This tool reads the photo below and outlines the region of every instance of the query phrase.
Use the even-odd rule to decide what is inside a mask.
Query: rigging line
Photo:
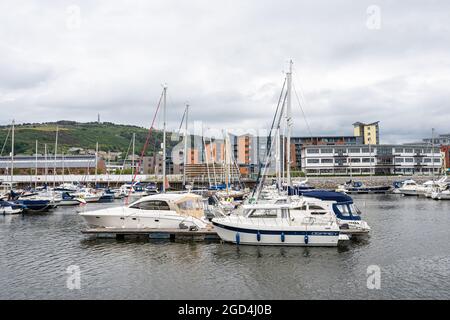
[[[267,138],[266,145],[266,158],[267,158],[270,152],[271,144],[271,137],[273,129],[274,124],[276,120],[278,112],[283,95],[285,87],[287,80],[285,76],[282,87],[278,101],[275,115],[274,115],[271,127],[271,129]],[[252,197],[253,197],[258,185],[261,174],[261,169],[262,169],[261,165],[259,165],[257,178],[255,186],[253,190]],[[264,161],[266,160],[265,158]]]
[[[265,167],[269,165],[270,163],[270,158],[272,151],[272,144],[268,142],[271,141],[272,137],[273,127],[275,123],[278,111],[283,94],[283,89],[278,102],[276,115],[275,113],[271,129],[269,133],[267,144],[268,147],[266,152]],[[262,189],[262,186],[265,180],[265,176],[261,177],[262,171],[262,166],[260,165],[259,167],[257,179],[252,193],[252,197],[254,197],[256,191],[258,191],[258,197],[259,195],[259,190]],[[282,108],[281,108],[277,126],[278,129],[280,126],[281,118],[284,111],[284,108],[286,103],[287,95],[287,91],[284,96],[283,103],[281,104]],[[267,168],[264,168],[264,173],[266,169]],[[284,90],[284,86],[283,84],[283,88]]]
[[[129,145],[123,161],[122,164],[121,168],[119,172],[119,175],[122,175],[123,172],[125,167],[126,160],[128,157],[129,152],[132,144],[132,138],[129,143]],[[118,178],[116,185],[117,187],[120,181]]]
[[[256,201],[258,199],[264,184],[266,176],[266,172],[267,168],[271,163],[272,159],[272,149],[273,145],[270,146],[269,154],[266,159],[264,168],[264,172],[261,178],[261,182],[256,185],[257,191]],[[278,119],[276,127],[278,131],[281,127],[281,123],[286,105],[286,101],[288,92],[286,92]]]
[[[136,179],[137,173],[141,171],[140,170],[145,153],[147,148],[153,131],[153,127],[159,111],[164,94],[164,90],[163,90],[160,97],[155,113],[153,117],[152,122],[148,131],[145,143],[142,149],[137,168],[134,173],[134,175],[132,181],[132,185],[133,185]],[[131,193],[131,187],[127,198],[127,204]],[[162,182],[165,183],[165,181]]]
[[[273,128],[279,109],[281,100],[283,96],[283,95],[287,80],[287,77],[285,77],[284,80],[278,101],[275,115],[274,116],[271,126],[271,130],[272,132]],[[271,132],[269,132],[269,137],[267,141],[266,148],[266,155],[267,155],[269,147],[270,141]]]
[[[295,86],[293,83],[293,87],[296,98],[301,110],[307,129],[310,135],[311,138],[312,136],[312,132],[309,124],[307,120],[306,115],[303,108],[301,103],[299,97],[295,88]]]
[[[9,127],[8,132],[3,145],[2,149],[0,153],[0,156],[2,156],[7,142],[11,131],[11,127]]]
[[[187,110],[186,106],[180,123],[180,125],[178,131],[178,135],[180,135],[180,133],[182,126],[183,125]]]

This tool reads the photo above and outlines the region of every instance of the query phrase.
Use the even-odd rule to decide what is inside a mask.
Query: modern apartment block
[[[432,144],[432,140],[434,140],[434,144],[437,145],[450,145],[450,134],[441,134],[439,135],[433,139],[431,138],[427,138],[423,139],[424,143]]]
[[[366,124],[367,123],[356,122],[353,124],[354,128],[354,136],[357,137],[362,137],[362,142],[367,145],[372,144],[376,144],[374,145],[380,144],[379,131],[379,121],[374,122]]]
[[[291,168],[294,170],[302,170],[302,147],[308,145],[350,145],[363,144],[363,138],[359,136],[312,136],[308,137],[291,137]]]
[[[338,175],[391,174],[402,174],[406,175],[417,174],[431,175],[433,171],[436,173],[440,173],[443,161],[440,150],[437,146],[433,151],[431,147],[420,145],[371,145],[359,144],[361,145],[336,146],[314,145],[304,146],[302,150],[302,166],[304,173],[312,175]]]

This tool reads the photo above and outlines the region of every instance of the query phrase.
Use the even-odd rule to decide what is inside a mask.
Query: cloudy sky
[[[294,60],[294,84],[306,116],[306,122],[295,96],[293,100],[294,132],[298,135],[352,134],[352,122],[380,121],[382,143],[415,141],[430,135],[432,126],[439,133],[450,133],[450,1],[363,1],[238,0],[216,1],[212,0],[92,1],[0,1],[0,124],[7,124],[15,117],[16,122],[35,122],[60,120],[95,121],[99,112],[103,121],[149,126],[164,82],[168,84],[168,111],[169,127],[178,128],[186,100],[191,104],[190,120],[203,121],[205,127],[241,130],[267,128],[270,124],[289,59]]]

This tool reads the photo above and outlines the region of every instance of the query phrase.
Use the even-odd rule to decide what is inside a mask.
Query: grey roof
[[[54,156],[49,155],[46,161],[44,156],[37,156],[37,168],[44,168],[46,167],[50,169],[54,167],[61,168],[64,166],[66,168],[80,168],[95,167],[96,159],[95,161],[95,156],[65,156],[64,159],[60,156],[56,156],[56,162]],[[14,156],[14,168],[24,169],[29,168],[35,168],[36,164],[36,156]],[[9,168],[11,167],[11,157],[0,157],[0,169]]]

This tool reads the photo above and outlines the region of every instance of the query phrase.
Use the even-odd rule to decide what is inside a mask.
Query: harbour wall
[[[59,184],[65,182],[78,182],[84,184],[93,184],[96,182],[102,186],[108,185],[108,180],[111,187],[119,186],[124,183],[129,182],[134,178],[130,175],[92,175],[90,176],[76,175],[37,176],[23,175],[14,176],[14,182],[21,186],[35,185],[36,180],[38,185],[43,185],[46,181],[51,187],[54,183]],[[394,181],[402,181],[408,179],[413,179],[420,184],[433,178],[430,176],[414,175],[416,176],[357,176],[353,177],[347,176],[326,176],[302,178],[293,178],[293,181],[301,181],[307,179],[308,183],[315,188],[334,189],[339,185],[344,184],[350,180],[359,181],[368,186],[391,186]],[[171,189],[180,190],[182,187],[182,175],[169,175],[168,179]],[[155,182],[162,183],[162,176],[148,175],[137,175],[134,181],[149,182]],[[243,179],[243,183],[246,187],[253,188],[257,181],[250,179]],[[208,181],[194,181],[194,187],[209,187]],[[10,176],[0,176],[0,182],[9,182],[11,178]]]

